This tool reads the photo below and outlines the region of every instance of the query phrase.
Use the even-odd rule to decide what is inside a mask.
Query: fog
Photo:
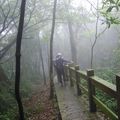
[[[115,75],[120,72],[120,8],[120,1],[110,0],[57,0],[56,12],[55,12],[54,0],[26,0],[25,16],[20,17],[23,19],[24,18],[23,30],[22,34],[19,36],[18,37],[19,29],[22,25],[19,25],[21,2],[23,0],[0,0],[0,120],[2,115],[6,119],[11,118],[12,114],[16,119],[17,109],[14,95],[15,93],[15,82],[21,85],[17,87],[20,92],[23,99],[27,99],[29,100],[33,93],[30,91],[45,87],[43,85],[49,84],[52,89],[53,79],[56,75],[55,70],[55,64],[53,64],[56,57],[57,53],[61,53],[63,58],[68,61],[75,65],[79,65],[81,70],[93,69],[95,71],[95,75],[108,81],[115,84]],[[16,45],[20,38],[21,44],[18,42],[19,47]],[[16,63],[18,57],[19,67]],[[20,75],[16,74],[17,69]],[[107,102],[111,104],[113,102],[109,101]],[[25,116],[29,116],[28,112]],[[41,107],[37,109],[41,110]],[[20,79],[15,79],[18,77]],[[21,36],[22,35],[22,39],[21,41]],[[17,53],[17,49],[19,53]],[[12,113],[16,113],[15,115]]]
[[[115,65],[110,64],[114,58],[114,51],[118,48],[119,40],[119,25],[113,25],[109,28],[105,21],[105,19],[102,15],[98,9],[102,9],[101,7],[102,5],[101,0],[98,1],[98,7],[96,0],[79,0],[81,1],[73,0],[69,1],[65,0],[60,0],[57,4],[56,18],[55,27],[55,33],[53,43],[53,59],[55,59],[57,53],[60,52],[63,54],[64,59],[71,61],[76,62],[76,64],[80,65],[80,68],[85,70],[91,67],[91,50],[95,40],[96,32],[96,21],[98,15],[97,32],[98,37],[96,41],[93,52],[93,68],[96,69],[104,68],[108,68]],[[24,79],[29,79],[34,80],[43,79],[42,66],[40,54],[41,50],[45,69],[46,76],[49,76],[49,48],[51,28],[52,12],[52,7],[53,1],[47,1],[41,0],[40,2],[37,0],[31,0],[27,1],[25,17],[25,26],[23,35],[21,56],[22,62],[22,75]],[[8,29],[2,31],[1,34],[1,55],[3,47],[9,45],[13,39],[15,39],[16,30],[18,25],[18,18],[15,18],[11,23],[8,28],[11,28],[8,32],[8,35],[6,32]],[[1,60],[2,63],[8,59],[6,58],[15,55],[15,44],[10,49],[4,56]],[[14,16],[19,15],[19,9],[15,9],[17,10]],[[10,4],[15,6],[15,0]],[[10,60],[11,62],[14,61],[13,56]],[[34,76],[29,75],[30,70]],[[19,8],[20,6],[18,3],[17,6]],[[1,65],[6,66],[6,61],[5,64]],[[27,70],[26,74],[24,71]],[[14,63],[13,69],[15,65]],[[13,26],[11,29],[12,24]],[[2,27],[2,22],[1,25]]]

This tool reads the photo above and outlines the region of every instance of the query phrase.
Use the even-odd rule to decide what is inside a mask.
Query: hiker
[[[54,66],[57,74],[58,82],[61,83],[61,86],[65,85],[65,79],[64,66],[65,65],[71,62],[68,61],[63,59],[63,57],[61,53],[58,53],[56,56],[56,60],[54,62]]]

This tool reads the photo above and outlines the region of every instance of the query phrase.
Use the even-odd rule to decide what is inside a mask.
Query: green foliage
[[[16,109],[17,108],[11,108],[6,111],[7,112],[1,113],[0,111],[0,120],[16,120],[16,114],[17,116]]]
[[[0,113],[0,119],[3,120],[10,120],[10,118],[6,115],[1,115]]]
[[[115,77],[114,70],[113,70],[109,68],[107,69],[100,69],[95,71],[95,74],[99,77],[111,83],[115,83]]]
[[[96,95],[108,108],[109,108],[116,113],[117,111],[117,104],[115,99],[110,97],[110,96],[106,94],[100,90],[97,89],[96,92],[97,90]]]
[[[12,80],[10,85],[9,83],[8,85],[8,83],[4,81],[2,83],[0,80],[0,120],[16,120],[15,118],[17,114],[16,112],[19,110],[16,110],[17,104],[16,106],[16,101],[14,97],[14,83]],[[30,82],[26,81],[25,81],[21,83],[21,94],[23,99],[30,97],[31,93],[31,86]]]
[[[25,81],[27,80],[23,81],[22,80],[21,87],[21,94],[23,98],[30,97],[31,93],[31,89],[32,83],[29,81]]]
[[[101,90],[96,88],[96,94],[97,98],[103,102],[106,106],[114,112],[117,113],[117,105],[116,100],[107,94],[105,93]],[[109,82],[114,83],[116,82],[113,80],[115,80],[115,76],[113,72],[115,70],[107,69],[100,69],[102,70],[98,69],[100,70],[96,70],[95,75],[98,76],[103,79]],[[81,82],[82,86],[85,86],[83,87],[88,88],[87,81],[86,80],[82,80],[81,78]]]
[[[1,82],[0,85],[0,111],[4,112],[5,111],[9,108],[13,107],[11,106],[14,105],[15,101],[15,99],[14,99],[12,94],[10,93],[11,89],[10,91],[10,86],[8,86],[8,84],[4,82]]]
[[[120,22],[119,13],[117,16],[117,14],[119,11],[120,5],[120,1],[118,0],[104,0],[103,3],[103,4],[102,8],[100,12],[105,19],[106,17],[106,20],[104,21],[108,26],[109,29],[112,24],[117,24],[115,25],[120,24]]]
[[[109,108],[114,112],[117,113],[117,105],[116,100],[107,94],[102,91],[103,90],[97,89],[96,88],[97,93],[96,91],[96,96]],[[96,70],[95,76],[96,75],[105,80],[111,83],[115,84],[115,73],[114,66],[113,68],[109,68]]]
[[[113,55],[113,68],[114,68],[116,73],[119,73],[120,71],[120,44],[119,46],[120,43],[118,43],[118,46],[115,50],[114,48]]]

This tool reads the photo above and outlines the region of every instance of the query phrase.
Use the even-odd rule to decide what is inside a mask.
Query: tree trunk
[[[93,68],[93,64],[94,56],[94,48],[96,44],[98,36],[98,29],[99,15],[97,10],[97,13],[96,21],[95,32],[95,38],[91,48],[91,60],[90,64],[91,70]],[[99,0],[97,0],[97,9],[98,9]]]
[[[42,61],[42,68],[44,81],[44,85],[46,85],[46,78],[44,65],[43,56],[42,52],[41,43],[39,42],[40,55],[41,63]]]
[[[73,33],[72,24],[70,20],[68,20],[68,26],[70,39],[71,51],[72,61],[75,63],[77,63],[77,55],[75,54],[77,54],[75,42]]]
[[[15,81],[15,95],[19,109],[19,118],[20,120],[24,120],[24,114],[23,107],[20,94],[20,64],[21,50],[21,45],[22,35],[23,31],[24,19],[25,10],[26,0],[22,0],[21,4],[20,15],[19,24],[17,37],[16,46],[16,66]]]
[[[57,0],[54,0],[54,4],[53,13],[52,26],[51,31],[50,44],[50,69],[49,73],[50,77],[50,98],[51,100],[54,96],[54,93],[53,88],[54,90],[53,76],[53,41],[54,33],[55,23],[56,9]]]
[[[75,41],[73,33],[74,35],[74,32],[72,26],[72,19],[71,21],[70,17],[65,18],[67,19],[68,27],[69,33],[70,43],[71,49],[71,53],[72,61],[75,63],[77,63],[77,53]],[[70,4],[71,1],[69,0],[67,4],[65,0],[64,1],[64,3],[66,11],[70,14],[69,12],[69,8]]]

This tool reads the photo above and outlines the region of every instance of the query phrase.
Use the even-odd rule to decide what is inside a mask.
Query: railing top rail
[[[87,75],[86,71],[84,71],[78,70],[77,72],[80,76],[82,78],[87,80]]]
[[[97,87],[99,88],[110,95],[111,96],[115,98],[117,97],[116,86],[115,85],[104,80],[96,76],[93,76],[89,78],[91,79],[93,84]]]
[[[75,70],[75,67],[68,67],[72,70]]]
[[[101,78],[94,75],[94,70],[81,71],[81,70],[75,68],[75,66],[66,65],[65,67],[68,69],[68,72],[71,72],[70,75],[70,80],[75,81],[76,78],[77,91],[79,86],[80,91],[81,91],[80,87],[87,91],[88,91],[89,97],[89,99],[90,109],[93,113],[96,108],[95,105],[93,110],[93,106],[96,101],[96,103],[99,107],[100,106],[101,109],[111,118],[117,119],[120,120],[120,93],[119,95],[120,91],[120,76],[116,76],[116,84],[113,84]],[[116,99],[117,103],[118,114],[117,112],[117,114],[112,112],[109,108],[98,99],[95,93],[96,92],[95,88],[99,88],[97,89],[101,90],[106,93],[110,96]],[[80,84],[81,78],[87,81],[88,85],[88,89],[87,89],[83,86]],[[71,74],[74,73],[76,74]]]

